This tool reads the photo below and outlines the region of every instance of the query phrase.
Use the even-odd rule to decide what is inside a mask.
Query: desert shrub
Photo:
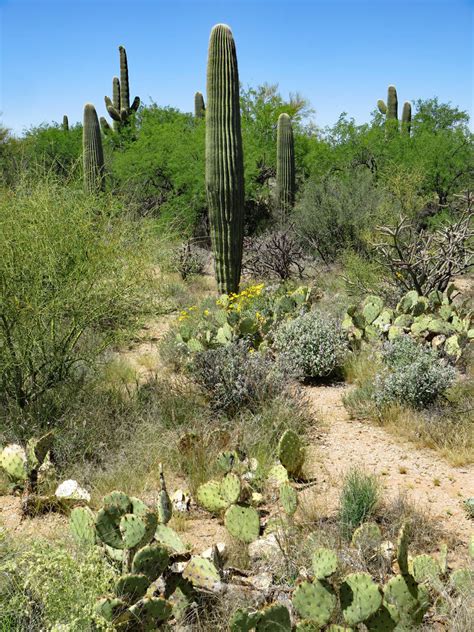
[[[383,198],[383,192],[376,187],[374,177],[368,169],[360,167],[356,169],[350,169],[342,176],[331,175],[324,179],[310,180],[306,183],[301,199],[295,209],[293,217],[299,233],[314,253],[319,255],[326,262],[335,260],[341,251],[347,248],[365,251],[367,233],[374,229],[380,216],[379,208]]]
[[[347,342],[338,322],[334,319],[326,317],[318,312],[312,311],[293,320],[283,323],[276,333],[274,346],[279,355],[280,362],[284,364],[292,374],[301,379],[319,377],[326,377],[333,374],[341,367],[348,352]]]
[[[178,247],[172,258],[173,267],[180,275],[184,282],[190,275],[202,274],[205,267],[208,253],[204,249],[200,248],[192,243],[191,240],[187,240]]]
[[[16,549],[12,549],[9,555],[0,556],[0,574],[2,578],[1,601],[5,600],[0,611],[0,625],[6,625],[5,630],[25,629],[38,630],[50,629],[55,625],[63,625],[73,632],[91,629],[94,617],[93,609],[97,599],[108,590],[114,577],[114,572],[98,549],[76,554],[69,551],[61,544],[53,544],[38,540]],[[22,623],[28,626],[21,628]]]
[[[244,273],[256,278],[275,278],[285,282],[293,276],[302,277],[305,265],[303,250],[299,241],[296,237],[292,227],[288,227],[277,230],[269,231],[258,237],[249,237],[244,240],[244,255],[242,265]]]
[[[402,336],[385,345],[382,356],[388,370],[378,374],[375,378],[374,399],[378,407],[381,408],[392,402],[397,402],[410,405],[414,408],[423,408],[433,403],[452,383],[456,374],[454,369],[439,358],[436,352],[429,348],[418,344],[408,336]]]
[[[0,250],[2,254],[0,265],[0,402],[7,407],[13,405],[24,411],[39,405],[59,385],[72,380],[80,383],[97,357],[126,330],[137,324],[138,318],[152,305],[146,301],[148,251],[144,231],[123,217],[123,208],[108,197],[97,199],[86,196],[81,191],[62,186],[49,179],[44,182],[19,188],[0,199]]]
[[[284,391],[285,382],[283,374],[277,369],[269,354],[264,352],[256,352],[244,341],[237,341],[226,346],[197,353],[193,358],[191,365],[191,371],[196,381],[206,390],[211,406],[214,410],[236,411],[243,407],[255,409],[258,405]]]
[[[357,469],[351,469],[346,475],[344,479],[339,501],[339,518],[342,532],[345,537],[350,538],[354,530],[371,516],[375,509],[380,498],[380,491],[379,484],[375,476],[367,474]]]

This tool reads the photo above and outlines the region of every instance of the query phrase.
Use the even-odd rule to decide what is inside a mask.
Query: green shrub
[[[75,553],[68,551],[63,544],[53,544],[38,540],[10,550],[9,554],[0,555],[0,575],[2,579],[0,587],[0,627],[6,630],[38,630],[50,629],[55,625],[64,625],[72,632],[77,632],[92,629],[93,609],[98,597],[108,590],[115,574],[98,549]]]
[[[226,346],[201,352],[194,355],[191,365],[191,369],[194,379],[206,390],[212,409],[234,412],[244,407],[255,409],[258,405],[284,391],[285,381],[283,374],[278,370],[267,352],[256,352],[243,341],[237,341]]]
[[[371,516],[375,509],[379,501],[380,493],[379,484],[375,476],[367,474],[357,469],[351,469],[346,475],[344,479],[339,501],[339,518],[342,532],[345,538],[350,538],[354,530]]]
[[[274,348],[279,354],[280,361],[288,370],[292,374],[299,379],[331,376],[341,367],[348,352],[348,344],[338,322],[318,312],[313,311],[285,323],[279,328],[275,336]]]
[[[396,402],[418,408],[423,408],[433,403],[452,383],[456,374],[454,369],[439,358],[436,352],[429,348],[418,344],[408,336],[402,336],[385,345],[382,356],[388,370],[376,375],[374,389],[374,399],[377,406],[381,408],[388,404]]]
[[[50,423],[49,410],[39,410],[54,389],[69,381],[80,382],[87,374],[93,361],[126,330],[136,325],[145,308],[152,309],[145,299],[148,294],[147,248],[144,231],[123,216],[123,208],[108,197],[95,198],[86,196],[79,190],[59,185],[51,179],[40,183],[24,185],[0,199],[0,358],[0,402],[6,408],[32,412],[34,408]]]

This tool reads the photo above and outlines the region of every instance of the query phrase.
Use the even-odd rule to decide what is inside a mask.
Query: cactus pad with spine
[[[169,553],[165,546],[157,544],[150,544],[140,549],[134,556],[132,563],[132,571],[136,574],[143,574],[152,582],[156,580],[163,572],[167,567],[169,563]]]
[[[366,620],[364,621],[364,625],[366,626],[369,632],[391,632],[395,630],[397,626],[397,623],[392,616],[388,608],[384,605],[382,605],[375,614],[374,614]]]
[[[239,459],[238,455],[236,451],[225,451],[221,452],[217,458],[217,465],[226,473],[231,471],[235,465],[239,463]]]
[[[212,591],[217,591],[221,589],[221,579],[218,571],[214,564],[209,559],[197,556],[190,560],[183,571],[182,575],[183,579],[189,580],[194,587],[206,589]]]
[[[281,437],[278,446],[278,456],[281,463],[289,473],[295,475],[299,473],[304,461],[304,450],[299,437],[293,430],[286,430]]]
[[[228,505],[238,502],[241,492],[241,483],[240,479],[237,475],[232,473],[228,473],[221,482],[220,487],[220,493]]]
[[[96,540],[95,521],[95,517],[92,511],[87,507],[76,507],[71,511],[70,518],[70,528],[73,536],[76,543],[82,546],[93,546]]]
[[[229,625],[231,632],[249,632],[252,630],[254,630],[259,620],[261,615],[260,611],[250,613],[245,610],[238,608],[233,614],[229,622]]]
[[[20,445],[14,444],[10,444],[5,447],[0,455],[0,465],[13,481],[25,481],[27,478],[27,460],[25,450]]]
[[[212,480],[200,486],[197,491],[197,502],[205,509],[213,513],[217,513],[226,508],[228,504],[221,494],[220,482]]]
[[[280,485],[279,492],[280,502],[285,512],[288,516],[292,516],[296,512],[298,505],[298,496],[296,491],[289,482],[285,482]]]
[[[274,603],[263,608],[260,612],[260,616],[255,627],[256,632],[274,632],[277,630],[280,632],[291,632],[292,629],[289,612],[286,606],[282,604]]]
[[[253,507],[235,504],[229,507],[225,514],[224,522],[227,529],[232,536],[246,543],[251,543],[259,537],[260,531],[260,519],[258,511]]]
[[[157,503],[157,509],[159,523],[166,524],[171,520],[172,514],[172,503],[167,491],[161,462],[159,467],[160,471],[160,490]]]
[[[176,532],[170,527],[166,525],[162,524],[158,524],[155,533],[155,539],[161,544],[169,548],[173,553],[180,554],[186,553],[188,550],[188,548],[183,542]]]
[[[28,440],[26,448],[28,470],[37,469],[44,461],[50,449],[51,449],[54,437],[53,431],[50,431],[38,439],[32,438]]]
[[[144,596],[150,584],[149,580],[145,575],[139,574],[130,574],[123,574],[117,581],[115,585],[114,592],[119,598],[128,603],[133,603]]]
[[[374,582],[368,573],[359,572],[349,574],[344,580],[340,588],[341,607],[345,621],[350,625],[357,625],[376,613],[382,603],[382,594],[378,585]]]
[[[375,548],[379,546],[382,540],[382,534],[378,525],[373,522],[364,522],[354,532],[352,538],[352,544],[357,548]]]
[[[416,583],[412,576],[407,574],[394,576],[388,581],[384,589],[384,603],[393,618],[398,624],[405,625],[415,625],[421,623],[424,615],[429,606],[428,592],[424,586]]]
[[[94,608],[95,613],[103,618],[107,621],[115,624],[124,623],[130,619],[130,615],[127,604],[121,599],[114,597],[104,597],[97,602]]]
[[[338,558],[336,552],[327,548],[322,547],[315,550],[312,557],[312,566],[315,577],[319,580],[322,580],[328,578],[336,572],[338,567]]]
[[[400,529],[398,534],[397,543],[397,560],[401,574],[404,575],[409,575],[408,560],[408,550],[409,540],[408,525],[404,524]]]
[[[297,586],[293,594],[292,601],[293,606],[301,617],[313,621],[321,626],[326,625],[330,620],[336,607],[337,601],[333,588],[326,582],[316,580],[313,582],[304,582]]]
[[[440,577],[441,569],[439,563],[431,556],[424,553],[413,558],[411,565],[412,575],[417,583],[427,582],[435,580]]]
[[[134,548],[149,543],[155,532],[158,523],[156,515],[150,511],[143,515],[126,514],[121,518],[119,526],[121,535],[126,548]]]
[[[112,509],[108,510],[103,507],[97,514],[95,521],[95,526],[98,537],[106,544],[117,549],[124,549],[126,546],[122,538],[120,530],[120,523],[121,515]]]
[[[134,629],[145,630],[154,630],[169,619],[172,613],[172,604],[162,597],[145,597],[129,608],[133,620],[140,624]]]
[[[268,481],[280,484],[289,480],[288,476],[288,472],[285,467],[281,464],[275,464],[270,470],[268,474]]]

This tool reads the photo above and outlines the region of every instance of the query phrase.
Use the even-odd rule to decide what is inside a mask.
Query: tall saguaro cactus
[[[241,271],[243,238],[244,200],[243,157],[240,114],[239,81],[236,48],[231,30],[227,25],[219,24],[212,28],[209,43],[207,77],[206,146],[206,184],[212,244],[215,258],[216,277],[219,291],[223,293],[234,293],[238,291]]]
[[[277,128],[277,170],[276,174],[277,184],[277,202],[280,219],[283,219],[293,207],[295,194],[295,166],[294,143],[291,119],[288,114],[283,113],[279,116]]]
[[[120,80],[117,76],[113,78],[113,85],[112,100],[107,96],[104,98],[107,111],[114,122],[114,129],[118,130],[122,126],[126,124],[133,112],[137,111],[140,104],[140,99],[137,95],[130,106],[130,100],[128,64],[126,51],[123,46],[119,46],[120,62]]]
[[[204,118],[205,116],[205,107],[204,98],[201,92],[197,92],[195,93],[194,102],[194,108],[195,118]]]
[[[84,186],[86,192],[93,194],[98,192],[104,190],[104,160],[102,142],[98,117],[94,105],[87,103],[84,107],[83,132],[83,164]]]
[[[62,127],[63,131],[68,132],[69,130],[69,124],[68,117],[69,116],[65,115],[63,117]]]

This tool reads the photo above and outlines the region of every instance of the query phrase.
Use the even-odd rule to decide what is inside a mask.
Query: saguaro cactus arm
[[[206,149],[206,187],[208,202],[212,244],[215,258],[216,277],[219,291],[223,293],[237,293],[240,279],[242,257],[244,199],[243,156],[240,117],[239,80],[236,50],[232,32],[228,26],[220,24],[212,28],[209,44],[207,76]]]

